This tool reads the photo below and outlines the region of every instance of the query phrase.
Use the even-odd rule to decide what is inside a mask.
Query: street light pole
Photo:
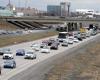
[[[68,14],[68,18],[70,15],[70,7],[71,3],[69,2],[67,2]]]

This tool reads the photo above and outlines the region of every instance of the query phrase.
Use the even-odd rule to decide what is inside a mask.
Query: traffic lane
[[[26,69],[30,65],[30,66],[34,64],[34,62],[36,63],[44,60],[54,55],[59,52],[59,50],[56,51],[56,50],[53,50],[50,52],[50,54],[41,53],[37,52],[37,59],[33,62],[33,61],[25,62],[25,61],[27,61],[27,60],[25,60],[22,58],[20,59],[20,61],[19,61],[19,57],[17,57],[15,56],[15,59],[17,63],[17,68],[11,71],[11,70],[9,71],[5,69],[1,71],[3,72],[3,76],[2,77],[3,80],[5,76],[9,76],[7,74],[9,74],[12,73],[12,71],[15,71],[16,70],[16,71],[19,70],[20,71],[21,70],[22,71],[23,69]],[[63,47],[61,47],[61,51],[65,49]],[[23,67],[26,67],[26,68]],[[25,64],[23,65],[23,64]],[[32,64],[30,65],[30,64]],[[24,62],[23,61],[24,61]],[[32,62],[32,63],[31,63]],[[3,77],[4,76],[4,77]]]
[[[69,55],[74,54],[72,53],[77,54],[75,53],[78,49],[79,51],[81,47],[81,50],[83,48],[87,45],[88,45],[93,42],[98,40],[99,39],[100,39],[100,37],[96,39],[89,40],[91,41],[85,41],[87,42],[83,43],[79,46],[72,48],[69,49],[59,54],[49,58],[41,62],[37,63],[37,64],[32,66],[26,70],[16,75],[9,79],[10,80],[44,80],[44,74],[45,76],[47,72],[53,67],[57,60],[61,61],[60,60],[62,56],[62,58],[66,56],[67,57]]]
[[[37,60],[44,59],[45,59],[45,57],[49,58],[47,57],[48,55],[46,55],[46,56],[42,54],[40,58],[40,59]],[[18,61],[18,63],[20,62],[22,61]],[[60,49],[63,50],[63,49],[64,48]],[[24,64],[22,63],[21,63],[19,64]],[[56,52],[58,53],[57,50]],[[53,52],[52,51],[52,53],[53,53]],[[54,53],[55,53],[55,52],[54,51]],[[53,55],[51,55],[51,56],[52,56]],[[49,55],[49,56],[50,56],[50,55]]]
[[[52,54],[49,54],[48,55],[47,54],[46,55],[41,53],[38,55],[38,59],[35,60],[34,63],[37,63],[44,60],[57,54],[59,54],[59,52],[65,51],[64,50],[68,49],[75,46],[76,45],[80,44],[80,43],[78,43],[73,45],[71,45],[70,46],[64,49],[63,47],[60,47],[60,51],[58,50],[57,51],[54,51],[53,50],[51,51]],[[13,70],[9,72],[9,75],[10,73],[14,72],[14,75],[15,73],[18,73],[28,68],[29,67],[34,64],[33,63],[28,63],[28,62],[26,62],[24,63],[25,65],[21,65],[19,67],[14,70]],[[20,62],[20,64],[23,64],[23,63],[21,63],[22,60],[21,61],[18,61],[18,64]],[[82,41],[84,43],[85,40],[84,41]],[[88,39],[86,39],[87,41]],[[31,62],[30,60],[29,62]],[[39,56],[39,55],[41,55]],[[35,61],[37,61],[35,62]],[[18,71],[18,70],[20,70]],[[90,39],[90,38],[89,38]],[[23,60],[24,60],[24,59]],[[27,64],[26,63],[27,63]],[[30,65],[30,66],[29,65]],[[7,75],[7,74],[6,75]],[[5,75],[4,76],[5,76]],[[10,76],[11,76],[11,75]]]

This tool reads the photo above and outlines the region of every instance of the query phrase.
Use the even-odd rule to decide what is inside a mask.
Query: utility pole
[[[70,15],[70,7],[71,3],[69,2],[67,2],[68,14],[68,18]]]
[[[9,4],[9,8],[11,11],[11,1],[9,0],[8,6]]]
[[[11,1],[9,0],[9,6],[11,3]]]
[[[28,0],[25,0],[25,13],[24,13],[26,17],[27,13],[27,6]]]
[[[18,0],[18,6],[20,9],[20,0]]]
[[[28,0],[25,0],[25,8],[27,8],[27,6]]]

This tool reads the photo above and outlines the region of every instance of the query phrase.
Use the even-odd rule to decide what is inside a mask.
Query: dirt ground
[[[64,60],[58,61],[57,62],[53,68],[45,75],[45,80],[100,80],[100,39],[92,43],[85,46],[72,54],[75,54],[73,55],[66,56],[62,59]]]

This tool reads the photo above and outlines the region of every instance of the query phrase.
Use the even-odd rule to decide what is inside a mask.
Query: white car
[[[73,44],[73,39],[74,38],[70,37],[68,39],[68,44]]]
[[[36,54],[32,51],[27,51],[25,54],[24,59],[36,59]]]
[[[62,42],[66,40],[66,38],[62,39],[64,38],[58,38],[57,40],[60,42]]]
[[[11,51],[10,48],[2,48],[4,49],[0,49],[0,55],[2,55],[7,51]]]
[[[50,50],[48,46],[43,46],[45,47],[41,48],[41,53],[50,53]]]
[[[68,46],[68,40],[64,40],[66,41],[63,41],[62,46]]]
[[[75,39],[74,37],[73,42],[78,43],[79,41],[76,37]]]
[[[5,53],[4,51],[3,58],[4,59],[13,59],[14,57],[13,53],[10,51],[6,51]]]
[[[33,50],[38,51],[40,50],[40,44],[36,43],[37,44],[32,44],[32,46],[31,46]]]

